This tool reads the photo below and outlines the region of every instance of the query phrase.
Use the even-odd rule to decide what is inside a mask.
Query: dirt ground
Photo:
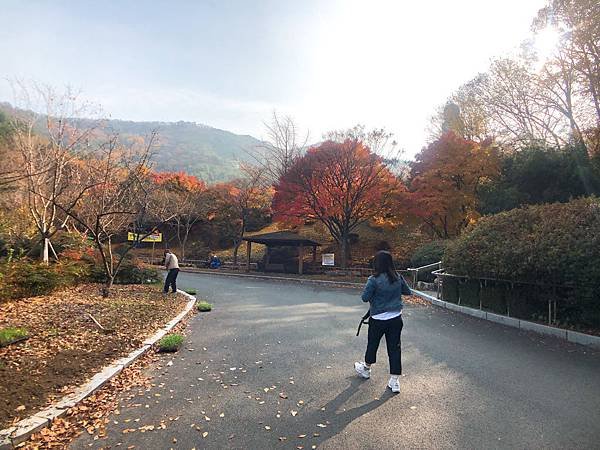
[[[0,349],[0,429],[5,428],[41,409],[61,397],[107,364],[139,347],[145,338],[151,335],[183,309],[187,299],[180,295],[163,295],[158,286],[115,286],[109,298],[102,298],[98,285],[83,285],[46,296],[11,301],[0,304],[0,327],[25,327],[29,333],[29,339]],[[106,334],[88,317],[90,313],[103,327],[115,331]]]

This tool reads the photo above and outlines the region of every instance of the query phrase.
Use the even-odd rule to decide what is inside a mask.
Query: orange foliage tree
[[[165,221],[174,228],[181,250],[181,258],[185,260],[185,253],[188,239],[192,229],[205,213],[201,195],[206,189],[206,184],[197,177],[180,172],[161,172],[152,174],[152,182],[157,186],[152,209],[152,213],[159,222]]]
[[[213,207],[214,211],[212,216],[227,216],[229,223],[233,228],[233,240],[234,250],[233,254],[234,264],[237,264],[238,251],[253,215],[266,216],[270,215],[270,209],[273,196],[273,187],[265,187],[264,171],[258,168],[244,165],[243,170],[245,176],[229,182],[216,184],[210,189],[215,192]]]
[[[424,223],[431,234],[443,239],[455,237],[470,223],[474,222],[479,216],[477,209],[477,195],[480,185],[499,175],[499,161],[497,150],[488,139],[480,144],[463,138],[449,130],[428,146],[417,155],[412,167],[410,206],[411,212]]]
[[[344,268],[348,261],[348,241],[350,233],[359,225],[367,221],[385,222],[394,218],[399,193],[405,191],[404,185],[390,172],[382,158],[374,153],[360,141],[355,139],[348,139],[341,143],[328,141],[308,150],[306,154],[296,160],[287,173],[276,183],[273,207],[275,220],[290,223],[301,224],[308,220],[317,220],[323,223],[340,247],[341,253],[341,263]]]

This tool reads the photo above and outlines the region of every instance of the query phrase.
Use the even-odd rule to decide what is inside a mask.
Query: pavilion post
[[[312,251],[312,262],[315,263],[316,263],[317,251],[317,247],[315,246],[313,246]]]
[[[250,270],[251,251],[251,242],[249,241],[247,241],[247,256],[246,267],[246,271],[249,272]]]
[[[298,272],[301,276],[303,273],[303,263],[304,251],[304,247],[302,244],[299,246],[298,267]]]

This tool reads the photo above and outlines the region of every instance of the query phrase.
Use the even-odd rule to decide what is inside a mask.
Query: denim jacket
[[[362,294],[362,301],[370,303],[370,312],[371,316],[386,312],[397,311],[401,311],[403,307],[403,303],[401,299],[401,294],[410,295],[411,291],[404,279],[400,275],[397,282],[390,283],[387,274],[380,274],[378,277],[370,276],[367,281],[366,285]]]

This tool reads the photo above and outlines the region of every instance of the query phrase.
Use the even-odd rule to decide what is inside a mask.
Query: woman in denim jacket
[[[400,337],[403,326],[402,313],[403,304],[401,294],[411,295],[411,291],[403,278],[397,274],[391,254],[387,251],[378,251],[374,259],[374,275],[370,276],[362,294],[362,301],[370,303],[370,313],[367,348],[364,362],[355,362],[355,369],[358,375],[366,379],[370,378],[371,365],[376,362],[376,356],[381,338],[385,334],[390,370],[390,379],[387,386],[395,393],[400,392],[399,379],[401,372],[401,358]]]

